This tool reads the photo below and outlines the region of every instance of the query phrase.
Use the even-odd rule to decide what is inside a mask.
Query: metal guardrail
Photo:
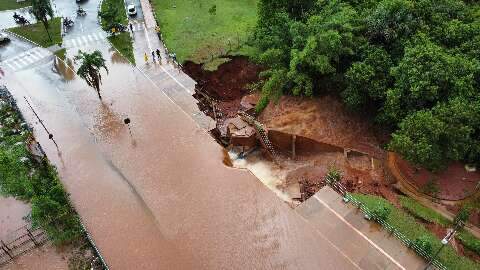
[[[360,209],[367,219],[376,221],[381,225],[389,232],[393,235],[408,247],[412,249],[419,255],[426,259],[428,261],[432,261],[431,264],[435,267],[440,270],[448,270],[445,266],[437,260],[431,255],[426,252],[413,241],[407,237],[393,226],[381,218],[377,217],[377,215],[373,212],[364,204],[358,200],[350,193],[347,190],[339,181],[332,181],[325,177],[325,181],[329,186],[340,194],[344,198],[344,202],[351,203]]]

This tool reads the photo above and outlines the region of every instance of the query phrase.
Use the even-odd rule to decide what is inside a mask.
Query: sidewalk
[[[314,226],[318,233],[323,236],[335,245],[340,250],[348,256],[355,265],[362,269],[423,269],[427,263],[424,260],[377,224],[364,219],[363,214],[356,208],[351,205],[343,203],[342,197],[329,187],[325,187],[312,197],[295,209],[297,213]]]
[[[133,41],[134,56],[138,68],[172,100],[186,113],[196,122],[196,124],[205,130],[209,130],[215,127],[215,121],[202,113],[197,106],[197,101],[192,95],[194,94],[196,82],[175,65],[168,58],[167,51],[164,45],[160,40],[155,30],[156,24],[151,7],[147,0],[141,0],[145,20],[144,24],[143,31],[135,31],[131,33]],[[159,49],[161,53],[161,62],[155,57],[155,61],[153,61],[151,52]],[[148,57],[148,63],[145,63],[144,56],[145,52]]]

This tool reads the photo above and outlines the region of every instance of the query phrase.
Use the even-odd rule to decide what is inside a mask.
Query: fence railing
[[[407,237],[397,229],[382,218],[378,216],[364,204],[358,200],[338,181],[333,181],[326,177],[325,180],[326,183],[343,197],[344,202],[351,203],[357,207],[365,216],[368,220],[373,220],[383,226],[383,228],[389,232],[402,242],[408,247],[412,249],[419,255],[426,259],[426,261],[431,261],[431,265],[435,267],[440,270],[447,270],[447,268],[432,256],[420,247],[412,240]]]
[[[48,239],[46,233],[40,228],[33,228],[29,223],[12,232],[9,235],[10,240],[0,240],[0,266],[4,265],[8,263],[15,258],[31,250],[44,244]]]

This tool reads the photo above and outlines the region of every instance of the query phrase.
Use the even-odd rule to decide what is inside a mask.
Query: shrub
[[[382,221],[386,221],[391,212],[391,208],[388,207],[388,206],[381,202],[378,202],[374,209],[372,211],[373,216],[372,218],[377,221],[382,222]]]
[[[399,196],[399,199],[401,206],[413,215],[425,221],[446,226],[452,223],[449,220],[433,210],[422,205],[414,199],[404,196]]]
[[[461,209],[457,214],[454,220],[454,223],[457,224],[458,222],[462,222],[464,223],[468,221],[471,213],[472,209],[469,205],[463,205]]]
[[[326,176],[325,175],[325,180],[330,183],[335,183],[341,180],[342,179],[342,175],[340,171],[334,167],[330,167],[328,172]]]
[[[432,242],[436,240],[437,239],[432,239],[431,235],[424,234],[417,238],[416,238],[414,242],[416,246],[423,250],[429,257],[433,256],[433,249]]]

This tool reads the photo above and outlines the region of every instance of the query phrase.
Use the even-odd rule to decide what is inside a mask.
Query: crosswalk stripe
[[[31,63],[35,62],[36,58],[35,60],[31,55],[27,53],[26,57],[22,59],[28,62],[28,64],[33,64]]]
[[[40,48],[38,48],[34,50],[31,52],[35,52],[40,58],[46,57],[48,54],[48,52],[47,51]]]
[[[90,42],[94,42],[95,41],[92,36],[93,35],[88,35],[87,38],[88,38]]]
[[[22,64],[22,66],[27,66],[29,63],[24,60],[23,58],[19,58],[15,61],[17,62],[21,62]]]
[[[73,40],[70,40],[73,46],[76,47],[77,45],[75,39],[71,39]]]
[[[13,69],[15,70],[20,69],[22,66],[17,62],[15,61],[11,63],[15,66],[17,67]]]
[[[85,44],[88,44],[89,43],[85,36],[81,36],[81,38]]]
[[[41,59],[42,58],[44,57],[39,50],[32,50],[32,52],[31,50],[32,54]]]
[[[96,41],[100,39],[101,39],[98,34],[99,33],[93,33],[92,36],[94,41]]]
[[[16,70],[15,69],[12,64],[8,63],[5,64],[8,65],[12,70]]]

